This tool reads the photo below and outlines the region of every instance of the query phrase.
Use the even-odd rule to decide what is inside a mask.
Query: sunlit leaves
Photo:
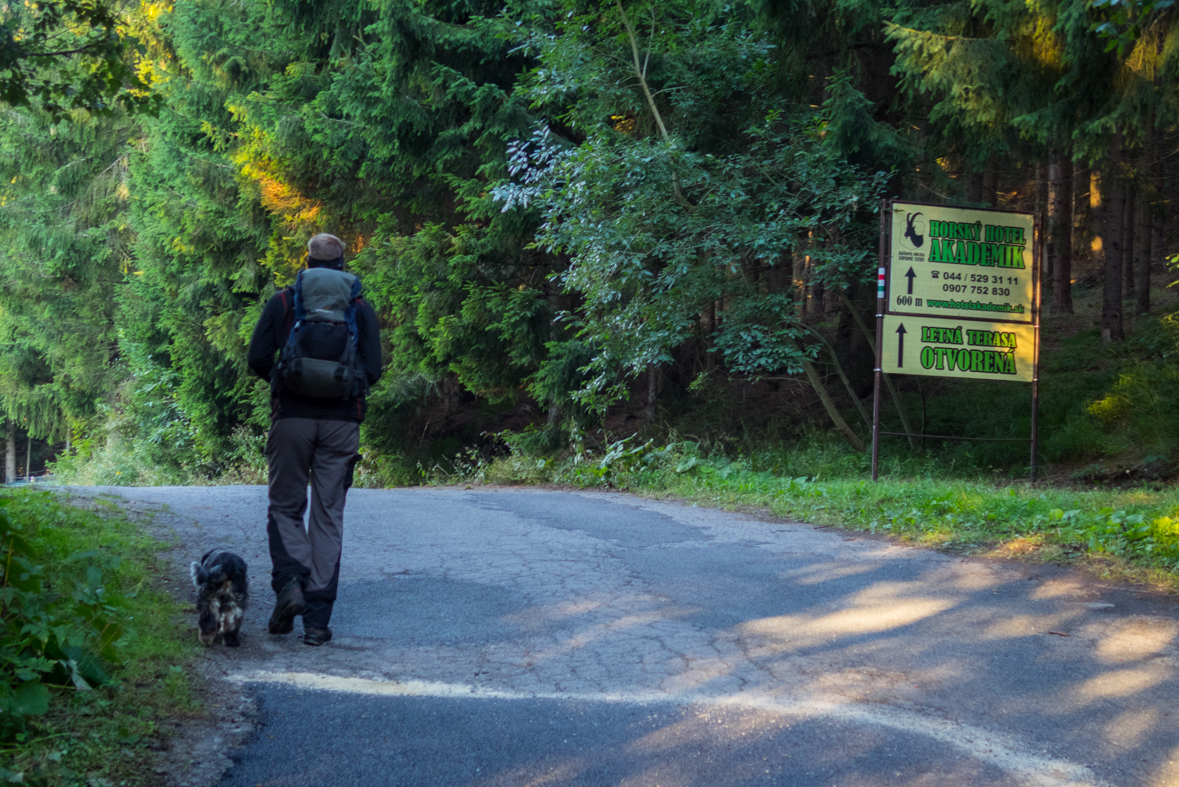
[[[85,110],[92,113],[109,114],[117,108],[127,111],[152,110],[158,105],[136,72],[133,53],[128,51],[123,21],[115,4],[101,0],[38,0],[34,2],[13,2],[0,5],[0,101],[12,106],[30,106],[59,117],[72,110]]]

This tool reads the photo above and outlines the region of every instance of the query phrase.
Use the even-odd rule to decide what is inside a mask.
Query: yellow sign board
[[[894,201],[892,209],[892,237],[886,312],[946,317],[1033,323],[1035,293],[1033,243],[1034,221],[1032,214],[966,209]]]
[[[1007,322],[986,322],[971,320],[949,320],[918,316],[886,314],[883,318],[881,369],[886,374],[927,375],[1028,382],[1033,381],[1036,333],[1034,326]]]

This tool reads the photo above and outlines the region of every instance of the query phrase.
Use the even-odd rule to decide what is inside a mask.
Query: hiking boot
[[[309,628],[305,628],[303,639],[304,644],[312,646],[320,646],[332,639],[332,633],[330,628]]]
[[[274,610],[268,624],[268,630],[270,634],[283,634],[290,633],[293,629],[293,620],[295,616],[300,615],[306,610],[307,605],[304,599],[301,585],[298,579],[294,579],[279,592]]]

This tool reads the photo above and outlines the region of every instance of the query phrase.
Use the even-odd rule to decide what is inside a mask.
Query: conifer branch
[[[96,42],[76,49],[51,52],[38,52],[25,54],[25,57],[34,58],[59,57],[83,53],[92,50],[104,42]]]
[[[929,31],[905,27],[891,23],[886,23],[885,28],[889,36],[894,35],[894,31],[899,31],[916,35],[920,37],[936,39],[946,41],[984,41],[985,39],[975,37],[948,35],[936,33]]]

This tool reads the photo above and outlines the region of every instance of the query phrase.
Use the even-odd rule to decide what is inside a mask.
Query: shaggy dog
[[[220,550],[214,550],[205,554],[200,561],[191,563],[191,578],[198,591],[197,608],[199,613],[198,624],[200,640],[206,647],[221,640],[226,646],[235,647],[239,645],[239,633],[248,598],[246,564],[242,558],[231,552]]]

